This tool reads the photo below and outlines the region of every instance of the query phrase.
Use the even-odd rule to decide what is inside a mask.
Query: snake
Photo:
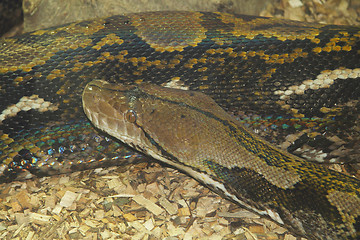
[[[200,181],[221,195],[260,215],[265,216],[286,227],[295,234],[310,239],[359,239],[360,209],[359,181],[352,177],[329,170],[273,147],[275,141],[266,141],[243,126],[251,123],[270,134],[276,132],[276,138],[285,140],[287,136],[299,136],[287,147],[289,151],[309,146],[314,148],[309,157],[331,162],[337,161],[352,162],[358,160],[358,128],[360,79],[360,28],[355,26],[338,26],[216,12],[165,11],[127,14],[67,24],[0,40],[0,182],[6,182],[102,166],[119,164],[143,156],[124,145],[116,137],[133,147],[182,170]],[[86,110],[88,106],[82,107],[82,95],[87,96],[89,87],[100,92],[110,91],[96,110]],[[140,108],[126,111],[125,118],[132,126],[126,129],[129,139],[123,139],[125,129],[119,126],[125,117],[115,120],[108,117],[116,113],[109,105],[124,113],[124,106],[135,106],[145,100],[150,109]],[[178,141],[160,127],[169,122],[164,119],[177,117]],[[163,116],[156,108],[153,113],[156,118],[142,126],[141,112],[151,114],[151,103],[166,109]],[[227,113],[242,117],[245,122],[240,123]],[[102,110],[107,111],[103,119],[91,116],[100,115]],[[118,104],[121,99],[126,100],[125,105]],[[103,127],[113,125],[112,131]],[[95,126],[108,132],[99,132]],[[195,144],[200,144],[200,149],[195,149]],[[317,147],[323,147],[322,151],[316,151]],[[120,99],[110,99],[117,95]]]
[[[206,95],[198,92],[167,88],[144,83],[137,86],[118,84],[112,84],[99,80],[91,81],[85,88],[82,97],[84,111],[95,126],[140,151],[184,171],[219,194],[260,215],[268,217],[299,235],[313,239],[342,239],[359,234],[355,227],[358,223],[360,204],[360,181],[342,174],[305,161],[273,147],[245,128]]]

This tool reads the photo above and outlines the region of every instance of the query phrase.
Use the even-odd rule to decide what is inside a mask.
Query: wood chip
[[[108,239],[112,237],[112,233],[109,231],[105,229],[105,230],[100,233],[100,234],[103,240],[104,239]]]
[[[304,5],[301,0],[290,0],[288,1],[290,6],[293,8],[295,8],[300,7]]]
[[[189,216],[191,215],[190,211],[191,210],[187,207],[183,208],[179,208],[178,211],[178,215],[181,216]]]
[[[37,224],[44,225],[49,223],[51,219],[51,216],[35,213],[30,213],[29,216],[30,217],[30,221],[35,223]]]
[[[185,231],[184,230],[180,228],[176,228],[173,224],[172,222],[169,222],[165,225],[167,225],[168,233],[171,236],[176,237],[174,236],[184,235],[185,233]]]
[[[16,237],[22,230],[25,226],[27,224],[24,223],[20,225],[16,230],[13,235],[13,237]]]
[[[78,229],[80,232],[81,233],[84,235],[91,229],[91,227],[85,224],[82,224]]]
[[[125,213],[127,214],[123,214],[124,219],[126,219],[126,221],[131,222],[137,220],[137,218],[133,215],[130,213]]]
[[[178,211],[178,208],[176,204],[174,203],[169,202],[165,197],[161,197],[159,200],[159,204],[171,215],[175,215]]]
[[[98,210],[96,210],[94,216],[95,214],[95,218],[98,220],[100,220],[104,218],[105,214],[104,210],[102,209]]]
[[[257,234],[261,234],[265,233],[265,230],[263,225],[252,225],[248,227],[249,231]]]
[[[151,218],[149,219],[142,225],[149,231],[153,230],[155,226],[154,225],[153,219]]]
[[[119,179],[118,177],[116,178],[114,178],[108,181],[107,183],[110,189],[113,189],[119,186],[123,185]]]
[[[27,209],[27,208],[30,209],[32,208],[32,206],[30,202],[30,197],[28,196],[28,192],[25,190],[22,191],[17,194],[17,200],[21,206],[22,208]]]
[[[15,213],[15,218],[18,225],[25,224],[23,223],[28,224],[30,221],[30,217],[25,215],[24,213]]]
[[[59,204],[57,204],[52,211],[52,213],[59,215],[63,207]]]
[[[96,220],[86,219],[84,222],[86,225],[92,228],[97,228],[99,226],[99,222],[95,221]]]
[[[257,219],[255,218],[260,218],[259,215],[258,215],[246,210],[239,210],[241,211],[233,212],[234,213],[228,212],[219,212],[218,215],[222,217],[237,218],[252,218]]]
[[[145,198],[141,195],[137,195],[133,197],[133,200],[139,204],[140,205],[144,207],[151,212],[156,215],[160,215],[164,210],[160,207],[154,203],[149,200]]]
[[[284,238],[284,240],[297,240],[297,238],[291,235],[287,234],[286,234]]]
[[[79,195],[75,193],[70,191],[66,191],[59,204],[63,207],[68,208],[72,205],[78,196]]]
[[[127,223],[130,224],[128,225],[134,228],[140,232],[147,232],[145,227],[138,221],[135,221]]]
[[[59,180],[59,184],[64,184],[68,183],[70,179],[69,176],[62,176]]]
[[[15,201],[11,203],[11,207],[13,212],[18,212],[22,211],[23,208],[22,207],[19,202]]]
[[[31,231],[30,231],[27,236],[25,240],[32,240],[35,234],[35,232]]]
[[[7,226],[4,224],[6,223],[0,222],[0,231],[3,231],[7,229]],[[0,239],[1,239],[1,238],[0,237]]]

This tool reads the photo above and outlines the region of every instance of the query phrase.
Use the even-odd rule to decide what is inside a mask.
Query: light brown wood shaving
[[[340,0],[276,0],[274,4],[269,4],[267,8],[260,13],[261,16],[274,17],[284,18],[294,20],[312,22],[346,25],[360,25],[360,1]]]
[[[0,238],[6,239],[143,239],[280,239],[273,231],[283,235],[286,230],[276,231],[279,227],[271,222],[260,218],[252,213],[241,209],[218,196],[191,178],[170,168],[165,168],[153,163],[141,163],[136,165],[121,168],[99,169],[70,174],[65,176],[56,176],[19,182],[4,184],[0,196],[1,200],[0,205]]]

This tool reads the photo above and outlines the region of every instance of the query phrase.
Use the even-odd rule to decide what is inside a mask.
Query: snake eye
[[[125,119],[129,122],[131,123],[135,123],[137,118],[135,111],[131,110],[128,110],[125,115]]]

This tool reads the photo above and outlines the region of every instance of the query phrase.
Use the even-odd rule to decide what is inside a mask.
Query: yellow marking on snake
[[[134,85],[111,84],[100,80],[91,81],[85,88],[82,97],[84,111],[95,126],[142,152],[184,171],[219,194],[260,215],[266,216],[291,230],[296,234],[311,239],[357,239],[360,235],[356,223],[360,216],[360,193],[360,182],[356,179],[306,161],[276,148],[244,127],[234,118],[217,105],[213,99],[202,93],[161,87],[156,85],[145,83]]]
[[[134,26],[138,29],[137,34],[144,40],[149,43],[151,47],[157,51],[162,52],[168,51],[169,52],[178,51],[182,51],[185,47],[190,46],[198,46],[196,45],[206,38],[205,31],[206,33],[206,29],[199,24],[200,22],[201,13],[197,12],[193,12],[189,18],[184,19],[181,25],[174,25],[170,20],[167,24],[163,24],[163,22],[158,19],[159,15],[156,13],[149,13],[146,19],[146,23],[144,25],[145,19],[135,15],[131,16],[132,24]],[[175,38],[170,42],[162,40],[166,39],[166,35],[173,35],[176,34],[180,37],[187,40],[179,44]],[[185,26],[196,26],[197,30],[193,32],[184,31]],[[174,17],[174,13],[178,17],[183,17],[181,12],[169,12],[168,15],[170,17]],[[156,34],[154,34],[154,30],[158,29],[156,32],[160,33],[165,36],[160,37]]]

